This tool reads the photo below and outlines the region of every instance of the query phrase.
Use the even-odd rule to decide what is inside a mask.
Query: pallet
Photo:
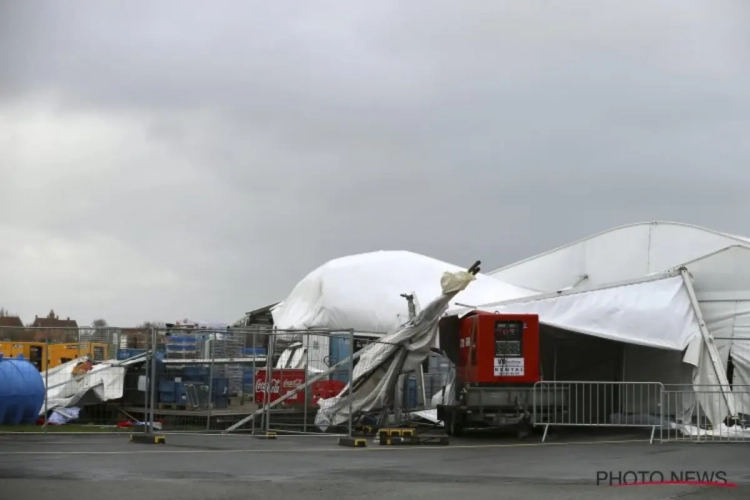
[[[411,437],[416,436],[416,431],[412,428],[382,428],[384,429],[379,429],[377,434],[380,439],[397,436],[400,437]]]
[[[450,441],[448,436],[443,434],[431,435],[418,435],[414,434],[405,436],[389,436],[384,434],[380,436],[380,445],[396,446],[401,445],[433,445],[444,446],[449,445]]]

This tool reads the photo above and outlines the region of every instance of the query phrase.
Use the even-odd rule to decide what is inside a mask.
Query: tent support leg
[[[711,361],[711,363],[720,386],[720,390],[725,403],[727,407],[730,418],[737,419],[737,415],[734,400],[733,394],[729,394],[726,389],[730,386],[726,375],[726,371],[719,357],[716,347],[704,321],[697,297],[692,284],[692,279],[686,267],[681,267],[680,272],[691,302],[692,307],[698,321],[700,332]]]

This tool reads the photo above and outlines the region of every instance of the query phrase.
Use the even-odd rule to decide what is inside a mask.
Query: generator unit
[[[515,315],[475,312],[461,318],[459,337],[459,357],[457,376],[461,386],[468,384],[472,386],[514,384],[533,384],[540,380],[539,331],[539,321],[537,315]]]
[[[475,311],[463,316],[450,316],[442,318],[439,324],[440,346],[455,366],[455,400],[449,404],[438,405],[438,418],[443,421],[449,434],[460,434],[466,428],[491,428],[516,426],[520,435],[526,435],[534,418],[539,419],[542,415],[532,415],[534,405],[532,392],[534,384],[543,379],[540,358],[540,327],[538,315],[525,314],[506,314]],[[564,401],[545,401],[544,413],[556,410]],[[537,410],[541,407],[538,401]]]

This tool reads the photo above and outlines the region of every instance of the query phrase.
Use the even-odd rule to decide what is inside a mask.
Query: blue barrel
[[[45,397],[45,389],[44,382],[40,373],[34,365],[25,360],[19,355],[18,359],[4,358],[0,353],[0,425],[13,425],[35,423],[43,406]]]

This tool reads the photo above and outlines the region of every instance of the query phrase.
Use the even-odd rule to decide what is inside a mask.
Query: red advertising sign
[[[267,402],[272,402],[284,395],[291,392],[299,386],[304,384],[305,378],[305,369],[273,369],[271,375],[271,379],[270,388],[268,389],[269,395]],[[266,379],[267,374],[266,370],[258,370],[255,375],[255,402],[260,405],[264,404],[265,400],[265,394],[267,386]],[[290,397],[281,403],[283,405],[300,404],[304,404],[305,398],[305,392],[301,390],[294,395]]]

